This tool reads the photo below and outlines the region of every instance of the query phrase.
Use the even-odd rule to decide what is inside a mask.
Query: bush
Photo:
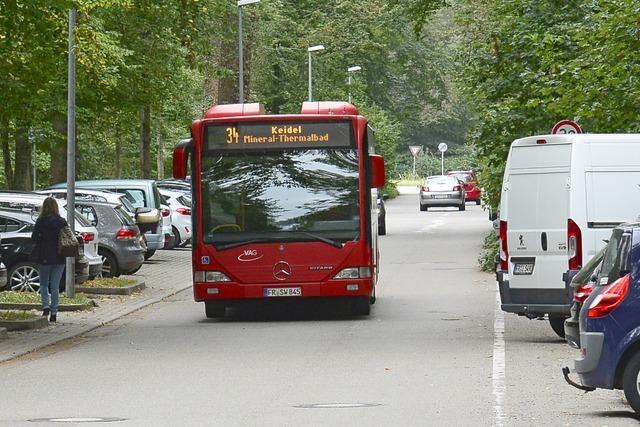
[[[487,272],[491,272],[495,271],[496,260],[498,255],[499,246],[499,242],[498,238],[493,230],[488,234],[486,235],[484,240],[483,247],[479,255],[478,260],[480,266],[483,271]]]

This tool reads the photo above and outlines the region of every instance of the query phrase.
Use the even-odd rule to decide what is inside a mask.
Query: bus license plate
[[[264,288],[263,293],[264,297],[293,297],[302,295],[301,288],[299,287],[288,287],[284,288]]]
[[[516,263],[514,266],[513,274],[516,275],[531,275],[533,272],[534,268],[534,264],[532,263]]]

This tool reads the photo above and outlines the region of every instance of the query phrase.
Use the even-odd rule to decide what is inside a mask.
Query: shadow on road
[[[591,414],[598,417],[605,418],[626,419],[630,419],[640,421],[640,416],[634,412],[630,411],[603,411],[601,412],[592,412]]]
[[[299,321],[326,321],[367,319],[369,316],[361,316],[353,314],[353,310],[351,305],[348,301],[331,299],[327,300],[284,301],[278,300],[239,303],[227,308],[225,317],[218,319],[204,319],[202,323],[219,322],[276,322]]]

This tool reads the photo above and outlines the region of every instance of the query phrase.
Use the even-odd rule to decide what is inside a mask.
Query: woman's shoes
[[[50,309],[49,308],[45,308],[44,307],[42,316],[45,317],[49,316],[50,312]]]
[[[49,322],[55,323],[57,320],[57,315],[55,314],[51,314],[49,320]]]

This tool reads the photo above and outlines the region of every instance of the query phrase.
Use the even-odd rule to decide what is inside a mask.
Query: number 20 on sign
[[[238,139],[239,137],[237,129],[234,127],[228,127],[227,129],[226,127],[227,138],[226,142],[227,144],[238,143]]]

